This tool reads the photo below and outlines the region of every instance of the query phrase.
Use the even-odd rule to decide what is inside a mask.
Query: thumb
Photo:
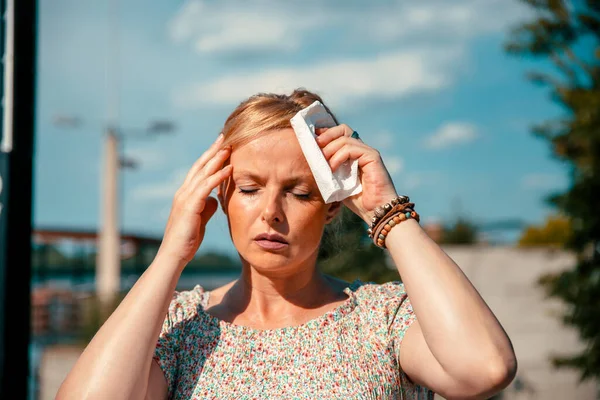
[[[216,211],[218,207],[218,201],[213,197],[208,197],[206,200],[204,208],[202,212],[201,213],[201,217],[204,224],[213,216]]]

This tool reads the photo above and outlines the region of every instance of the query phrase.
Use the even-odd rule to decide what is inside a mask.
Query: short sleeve
[[[168,385],[168,396],[170,399],[177,385],[176,385],[180,363],[178,357],[182,337],[184,333],[185,322],[197,315],[197,309],[200,303],[200,295],[203,291],[202,287],[198,286],[191,291],[175,292],[171,301],[158,338],[154,353],[153,359],[157,362],[164,374]]]

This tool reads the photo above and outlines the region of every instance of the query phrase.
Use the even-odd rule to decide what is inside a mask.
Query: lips
[[[264,240],[281,243],[288,244],[288,243],[284,238],[284,237],[278,234],[274,234],[262,233],[258,235],[257,235],[254,240]]]
[[[257,235],[254,239],[257,244],[264,249],[269,250],[279,250],[287,247],[289,243],[284,239],[284,237],[278,234],[260,233],[262,234]]]

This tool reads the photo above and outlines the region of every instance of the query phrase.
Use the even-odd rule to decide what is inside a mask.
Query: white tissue
[[[308,163],[325,203],[341,201],[350,196],[360,193],[362,188],[358,174],[358,160],[347,161],[333,173],[319,146],[315,140],[316,136],[315,128],[330,128],[336,125],[332,117],[326,110],[320,101],[315,102],[299,112],[290,120],[292,127],[295,132],[304,155]]]

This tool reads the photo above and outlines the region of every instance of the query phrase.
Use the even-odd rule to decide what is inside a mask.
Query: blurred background
[[[32,236],[30,290],[29,399],[51,399],[81,351],[104,319],[100,304],[115,306],[152,260],[160,244],[174,194],[191,166],[215,139],[229,113],[246,97],[258,92],[286,93],[300,86],[319,93],[340,120],[357,130],[365,142],[379,150],[399,192],[414,200],[424,228],[462,268],[502,323],[515,347],[519,364],[517,378],[497,399],[600,399],[600,218],[598,214],[600,179],[600,2],[591,0],[425,0],[418,2],[392,0],[268,1],[215,1],[201,0],[154,2],[135,0],[39,0],[37,4]],[[358,278],[380,282],[401,279],[385,253],[365,241],[364,224],[346,212],[337,234],[327,233],[320,260],[322,270],[348,280]],[[223,213],[218,212],[208,225],[208,232],[195,260],[185,269],[177,289],[186,290],[199,283],[210,290],[236,278],[240,268]]]

